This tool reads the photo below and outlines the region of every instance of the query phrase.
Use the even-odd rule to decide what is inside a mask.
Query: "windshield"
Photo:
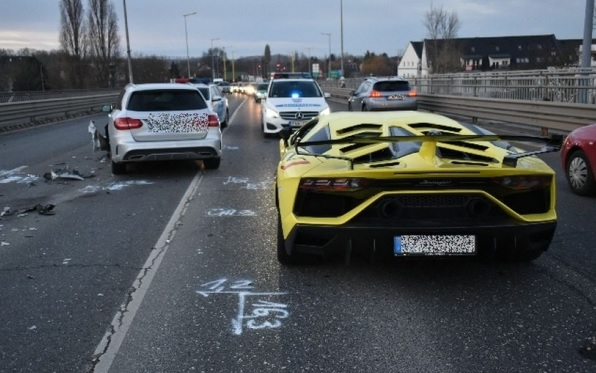
[[[193,90],[145,90],[143,91],[137,91],[132,94],[129,101],[127,109],[134,111],[171,111],[194,110],[199,110],[207,108],[206,102],[197,91]]]
[[[408,82],[406,81],[384,81],[380,82],[377,82],[374,86],[374,90],[382,92],[406,91],[409,91],[411,88]]]
[[[317,97],[322,97],[322,94],[315,82],[311,81],[275,81],[271,86],[269,96],[276,98],[286,98],[290,97],[295,98],[304,97],[308,98]]]

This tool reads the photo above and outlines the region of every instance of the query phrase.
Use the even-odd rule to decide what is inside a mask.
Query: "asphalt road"
[[[513,372],[596,372],[596,269],[594,217],[596,199],[571,195],[559,173],[559,223],[553,244],[547,253],[531,264],[482,263],[472,260],[395,261],[371,263],[359,257],[346,266],[342,261],[316,262],[294,267],[281,267],[275,257],[276,220],[272,186],[278,145],[276,140],[263,138],[259,129],[260,105],[241,96],[230,96],[232,119],[224,134],[224,157],[220,168],[201,174],[193,162],[134,167],[129,175],[113,176],[102,152],[92,152],[87,126],[89,118],[0,136],[0,209],[10,208],[0,221],[0,372]],[[85,180],[43,178],[51,170],[73,175],[75,169]],[[38,205],[54,205],[49,216],[26,210]],[[548,154],[544,158],[559,171],[558,154]],[[332,110],[345,109],[345,105],[333,103]]]

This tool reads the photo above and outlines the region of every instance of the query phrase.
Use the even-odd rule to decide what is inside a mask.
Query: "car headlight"
[[[320,115],[326,115],[330,114],[330,109],[329,107],[325,109],[318,114]]]
[[[265,116],[271,118],[279,118],[279,112],[276,111],[270,108],[266,108],[265,112]]]

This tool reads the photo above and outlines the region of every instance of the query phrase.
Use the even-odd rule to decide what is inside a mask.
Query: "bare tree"
[[[442,6],[436,7],[431,3],[431,9],[425,13],[423,23],[428,32],[430,44],[428,59],[433,72],[438,73],[449,72],[458,70],[461,66],[459,59],[459,54],[455,41],[458,32],[461,26],[457,13],[453,12],[449,13],[444,10]]]
[[[116,70],[119,54],[120,40],[118,32],[117,16],[113,4],[107,0],[89,0],[88,27],[88,38],[97,73],[97,81],[99,86],[112,87],[115,85],[116,75]]]
[[[65,53],[66,61],[65,71],[77,88],[83,88],[85,77],[84,60],[86,56],[86,49],[85,40],[86,26],[84,20],[84,10],[82,0],[61,0],[60,5],[61,26],[60,33],[60,40],[61,50]]]

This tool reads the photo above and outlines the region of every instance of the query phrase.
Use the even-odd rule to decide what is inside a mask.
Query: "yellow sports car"
[[[341,253],[347,261],[355,251],[360,251],[372,257],[387,255],[398,257],[413,256],[477,256],[489,259],[497,257],[518,261],[535,260],[549,247],[556,227],[555,194],[555,172],[536,154],[560,150],[563,137],[500,136],[472,124],[463,124],[440,115],[413,111],[399,112],[337,112],[315,118],[294,132],[282,130],[280,144],[280,160],[276,172],[276,203],[278,214],[278,232],[277,257],[281,264],[291,264],[305,254],[318,254],[326,257]],[[538,142],[543,146],[527,152],[508,143]]]

